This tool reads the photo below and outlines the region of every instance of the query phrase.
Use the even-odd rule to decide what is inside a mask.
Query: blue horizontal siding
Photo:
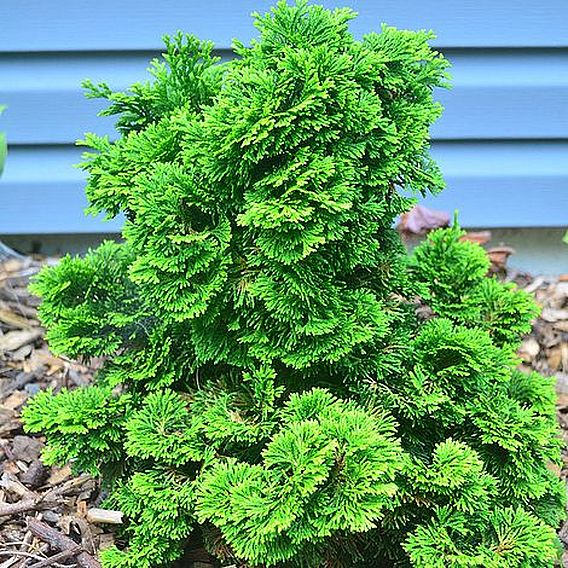
[[[449,211],[459,209],[461,224],[471,227],[555,227],[566,225],[568,205],[568,142],[502,142],[489,143],[481,142],[438,142],[433,145],[433,154],[445,173],[448,188],[439,195],[428,198],[427,205]],[[35,147],[13,147],[0,187],[8,198],[0,202],[0,233],[13,234],[114,232],[120,228],[120,219],[108,222],[83,215],[86,202],[83,194],[84,180],[83,173],[72,165],[80,161],[81,149],[70,146],[45,147],[40,151]]]
[[[458,210],[461,224],[468,227],[506,228],[537,227],[563,227],[568,225],[568,141],[507,141],[447,142],[434,144],[432,153],[442,169],[447,185],[446,190],[435,196],[427,198],[425,205],[450,212]]]
[[[551,227],[568,225],[568,0],[462,0],[381,0],[315,0],[328,7],[350,5],[361,14],[351,27],[357,36],[380,28],[380,22],[407,28],[433,28],[439,36],[435,43],[452,62],[453,89],[435,93],[446,109],[443,116],[432,130],[434,155],[442,167],[449,188],[427,202],[432,206],[451,211],[457,208],[464,226],[511,227]],[[71,165],[79,160],[80,151],[71,145],[87,131],[113,135],[112,119],[95,117],[102,103],[85,99],[79,85],[83,78],[107,82],[116,90],[145,79],[148,61],[160,52],[162,34],[181,29],[214,41],[224,57],[229,57],[232,37],[247,41],[255,34],[249,12],[263,11],[274,2],[267,0],[162,0],[100,0],[94,3],[83,0],[7,0],[2,12],[2,32],[0,36],[0,102],[9,106],[0,119],[0,129],[7,132],[11,150],[4,177],[0,181],[0,234],[82,233],[118,231],[120,220],[105,224],[100,219],[84,218],[84,176]]]
[[[499,50],[450,50],[448,54],[452,61],[453,89],[438,91],[437,97],[445,107],[445,113],[431,131],[434,139],[525,138],[565,138],[568,131],[568,49],[552,52],[545,50],[518,50],[513,54],[501,54]],[[0,77],[10,77],[10,82],[1,89],[2,102],[8,106],[2,122],[12,144],[64,144],[81,137],[85,131],[113,134],[113,119],[96,117],[97,112],[104,106],[99,101],[87,100],[79,86],[85,76],[96,82],[105,80],[118,90],[144,78],[150,54],[146,52],[141,54],[59,55],[6,56],[0,59]]]
[[[461,176],[446,176],[448,188],[438,196],[427,198],[423,204],[434,209],[450,212],[458,210],[460,223],[463,227],[492,228],[566,227],[568,223],[568,176],[506,176],[501,174],[497,176],[481,175],[473,177]]]
[[[122,225],[122,219],[116,219],[108,222],[100,218],[85,215],[84,210],[87,204],[83,191],[83,183],[75,181],[57,182],[49,181],[39,183],[13,182],[5,183],[5,189],[10,192],[10,200],[0,206],[0,234],[7,235],[15,235],[26,234],[34,235],[49,234],[86,234],[115,233],[119,232]]]
[[[197,33],[203,38],[213,40],[218,47],[228,48],[234,36],[245,42],[256,34],[249,13],[256,10],[265,11],[275,3],[271,0],[211,0],[207,2],[192,0],[101,0],[94,2],[87,0],[6,0],[2,12],[2,51],[126,50],[160,48],[159,35],[180,28]],[[568,6],[566,0],[380,0],[318,0],[320,4],[330,8],[349,5],[360,14],[351,26],[355,35],[359,35],[377,29],[382,22],[410,29],[435,29],[438,35],[437,44],[450,47],[568,46]]]
[[[456,86],[451,92],[441,91],[437,97],[444,107],[444,115],[431,129],[432,137],[439,140],[488,138],[493,139],[562,139],[567,137],[568,127],[568,87],[555,87],[537,85],[520,87],[504,86]],[[86,131],[110,135],[114,140],[113,119],[109,117],[96,117],[97,112],[104,107],[99,101],[86,100],[79,90],[59,90],[23,91],[10,89],[0,95],[7,108],[2,118],[2,129],[8,133],[10,144],[64,144],[82,137]]]

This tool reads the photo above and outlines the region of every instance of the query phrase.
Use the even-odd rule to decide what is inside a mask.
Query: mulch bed
[[[69,467],[45,467],[39,459],[44,439],[24,434],[18,414],[27,399],[41,389],[52,388],[56,391],[64,387],[71,388],[88,384],[94,369],[88,365],[53,356],[47,348],[36,313],[37,300],[26,291],[29,279],[45,263],[54,259],[23,257],[0,260],[0,443],[3,454],[0,458],[0,568],[36,568],[70,566],[93,568],[101,566],[96,558],[98,550],[113,543],[112,525],[104,524],[99,507],[103,497],[98,482],[87,475],[74,476]],[[568,446],[568,275],[557,277],[531,277],[525,274],[506,272],[503,277],[513,280],[533,294],[542,308],[542,315],[534,324],[533,332],[522,344],[520,352],[524,367],[534,369],[546,375],[557,375],[558,415],[562,435]],[[564,451],[561,476],[568,480],[568,451]],[[558,533],[568,550],[568,528],[567,522]],[[188,562],[185,566],[208,566],[200,562]],[[563,564],[568,567],[568,551]]]
[[[92,568],[100,567],[95,551],[113,542],[112,534],[93,521],[93,508],[95,518],[101,498],[100,486],[88,475],[73,475],[69,466],[46,468],[39,459],[44,440],[40,437],[27,436],[22,429],[18,413],[27,399],[41,389],[84,386],[89,383],[93,369],[81,364],[51,355],[43,338],[43,333],[36,316],[37,298],[32,297],[27,290],[29,279],[48,259],[9,258],[0,264],[0,442],[3,452],[0,462],[0,568],[41,568],[45,566],[78,566]]]

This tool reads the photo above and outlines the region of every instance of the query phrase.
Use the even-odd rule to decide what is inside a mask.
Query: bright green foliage
[[[57,352],[64,352],[72,357],[110,355],[122,349],[127,343],[136,341],[136,336],[143,332],[139,322],[144,313],[136,290],[125,272],[132,259],[128,247],[121,247],[111,242],[107,242],[81,260],[66,256],[53,270],[43,271],[30,288],[45,299],[40,308],[40,318],[48,329],[47,338],[53,350]]]
[[[113,93],[108,86],[88,84],[91,94],[111,101],[105,114],[118,115],[119,139],[115,142],[89,134],[83,142],[93,150],[84,157],[91,211],[126,215],[123,244],[106,243],[83,258],[67,258],[38,275],[33,290],[44,299],[40,311],[52,349],[68,355],[105,358],[93,386],[69,392],[38,394],[23,413],[27,429],[47,434],[49,463],[72,462],[77,469],[101,474],[109,489],[108,506],[124,511],[123,546],[102,553],[104,568],[156,568],[173,564],[193,542],[202,542],[223,565],[297,567],[474,567],[552,566],[556,554],[554,530],[563,513],[563,486],[552,471],[559,460],[552,381],[517,371],[514,353],[536,310],[528,295],[486,276],[489,264],[482,248],[462,240],[459,227],[433,233],[409,258],[392,226],[396,217],[412,205],[413,197],[442,189],[441,175],[429,156],[429,127],[441,112],[431,93],[445,83],[447,62],[427,45],[432,34],[388,28],[355,41],[349,32],[350,9],[332,11],[300,1],[292,7],[281,1],[270,14],[255,17],[260,36],[248,47],[235,43],[236,59],[220,64],[209,44],[181,34],[167,40],[164,61],[152,63],[153,82],[135,85],[126,93]]]
[[[146,399],[142,409],[134,413],[127,425],[127,438],[125,446],[128,453],[133,456],[147,459],[152,458],[159,462],[166,464],[182,464],[191,461],[199,461],[205,453],[204,443],[199,443],[199,429],[193,426],[187,411],[186,402],[176,393],[172,391],[164,391],[150,394]]]
[[[116,395],[107,387],[95,386],[71,391],[63,390],[55,398],[51,391],[40,392],[25,408],[22,416],[29,432],[43,432],[48,438],[48,444],[43,453],[43,460],[48,464],[64,463],[72,459],[77,470],[97,475],[120,466],[123,457],[122,444],[126,419],[132,404],[131,395]]]
[[[427,525],[419,527],[415,533],[410,537],[406,546],[414,566],[418,568],[445,568],[449,566],[491,568],[543,568],[553,566],[555,558],[555,531],[533,515],[519,508],[507,507],[493,511],[487,518],[466,516],[462,513],[445,508],[439,510],[434,520]]]
[[[197,111],[203,105],[209,103],[219,90],[222,70],[222,66],[216,66],[220,58],[210,55],[214,46],[211,42],[201,42],[196,38],[178,32],[174,37],[164,36],[166,51],[161,59],[153,59],[149,70],[155,81],[135,84],[125,93],[112,91],[105,82],[95,85],[87,79],[82,85],[87,89],[88,98],[101,98],[109,100],[112,104],[101,112],[102,116],[120,115],[116,127],[124,134],[134,131],[141,131],[166,115],[186,105]]]
[[[152,568],[177,559],[183,552],[183,543],[195,524],[194,510],[194,481],[185,475],[166,468],[154,468],[135,473],[127,482],[117,484],[108,505],[120,509],[129,519],[137,519],[129,525],[125,532],[130,544],[128,551],[120,550],[114,546],[101,553],[103,565],[124,568]]]
[[[500,345],[506,343],[515,344],[521,336],[529,332],[531,319],[537,315],[536,305],[526,292],[515,289],[514,285],[501,283],[494,279],[489,279],[485,277],[489,267],[489,259],[482,248],[471,242],[461,239],[465,234],[456,223],[452,229],[434,231],[428,240],[416,248],[410,260],[410,265],[419,294],[438,315],[450,318],[455,321],[472,324],[490,332],[495,342]]]
[[[218,526],[238,556],[259,564],[270,558],[274,562],[307,555],[316,566],[326,557],[316,555],[318,543],[339,532],[363,532],[372,528],[394,504],[392,498],[396,491],[395,474],[401,467],[401,448],[394,438],[395,429],[393,419],[376,413],[372,415],[352,403],[336,400],[327,391],[316,389],[305,394],[292,396],[283,408],[283,419],[279,429],[262,452],[262,464],[250,464],[233,460],[213,466],[202,478],[197,508],[199,519],[208,520]]]

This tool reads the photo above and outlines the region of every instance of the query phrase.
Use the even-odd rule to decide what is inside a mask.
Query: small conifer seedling
[[[167,39],[163,60],[152,62],[153,80],[117,94],[104,84],[87,84],[91,96],[109,99],[104,114],[117,115],[118,140],[86,135],[89,210],[112,217],[125,214],[124,243],[107,242],[80,259],[67,257],[37,276],[33,289],[43,299],[40,312],[52,350],[70,357],[101,357],[105,360],[91,387],[36,394],[24,411],[25,428],[48,438],[43,460],[49,464],[71,462],[76,469],[101,477],[108,490],[107,506],[123,511],[120,544],[101,553],[104,568],[153,568],[170,566],[199,540],[220,566],[289,567],[543,568],[553,566],[557,555],[556,527],[563,514],[565,492],[553,469],[560,459],[552,380],[516,370],[515,351],[536,310],[527,294],[486,276],[489,264],[482,248],[463,240],[459,227],[436,231],[408,257],[392,223],[414,203],[414,196],[443,189],[441,174],[429,154],[429,127],[441,113],[432,90],[446,83],[446,60],[428,46],[432,34],[383,28],[356,41],[349,32],[350,9],[329,10],[301,1],[292,6],[280,1],[268,15],[255,15],[259,36],[249,47],[235,41],[236,58],[224,63],[212,54],[212,44],[181,34]]]

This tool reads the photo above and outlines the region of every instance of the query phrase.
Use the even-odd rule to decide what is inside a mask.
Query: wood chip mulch
[[[39,459],[44,440],[40,437],[25,435],[18,414],[28,398],[42,389],[84,386],[90,382],[94,367],[54,356],[49,352],[36,314],[37,300],[26,291],[30,278],[43,264],[56,261],[48,258],[16,257],[4,258],[0,257],[0,444],[2,451],[0,458],[0,568],[100,567],[96,552],[114,542],[112,526],[104,522],[110,519],[99,509],[103,496],[98,482],[87,475],[73,475],[69,466],[46,468]],[[568,275],[557,277],[531,277],[525,274],[506,273],[505,277],[513,280],[534,295],[543,310],[530,336],[525,339],[520,350],[523,366],[557,377],[558,415],[562,435],[568,446]],[[559,534],[566,547],[564,565],[568,567],[568,522],[560,530]],[[568,451],[564,451],[562,477],[568,480]],[[120,522],[120,515],[115,513],[115,521]],[[199,562],[192,565],[208,566]]]
[[[18,413],[28,399],[41,389],[83,386],[89,383],[93,369],[85,365],[53,356],[47,348],[36,314],[37,299],[29,294],[27,287],[30,278],[43,264],[52,260],[23,257],[5,259],[0,265],[0,443],[3,454],[0,458],[0,568],[40,568],[50,566],[78,566],[88,568],[100,567],[95,551],[114,542],[112,533],[96,522],[98,507],[102,498],[99,484],[88,475],[73,475],[69,466],[48,468],[39,460],[44,441],[42,437],[28,436],[23,432]]]

